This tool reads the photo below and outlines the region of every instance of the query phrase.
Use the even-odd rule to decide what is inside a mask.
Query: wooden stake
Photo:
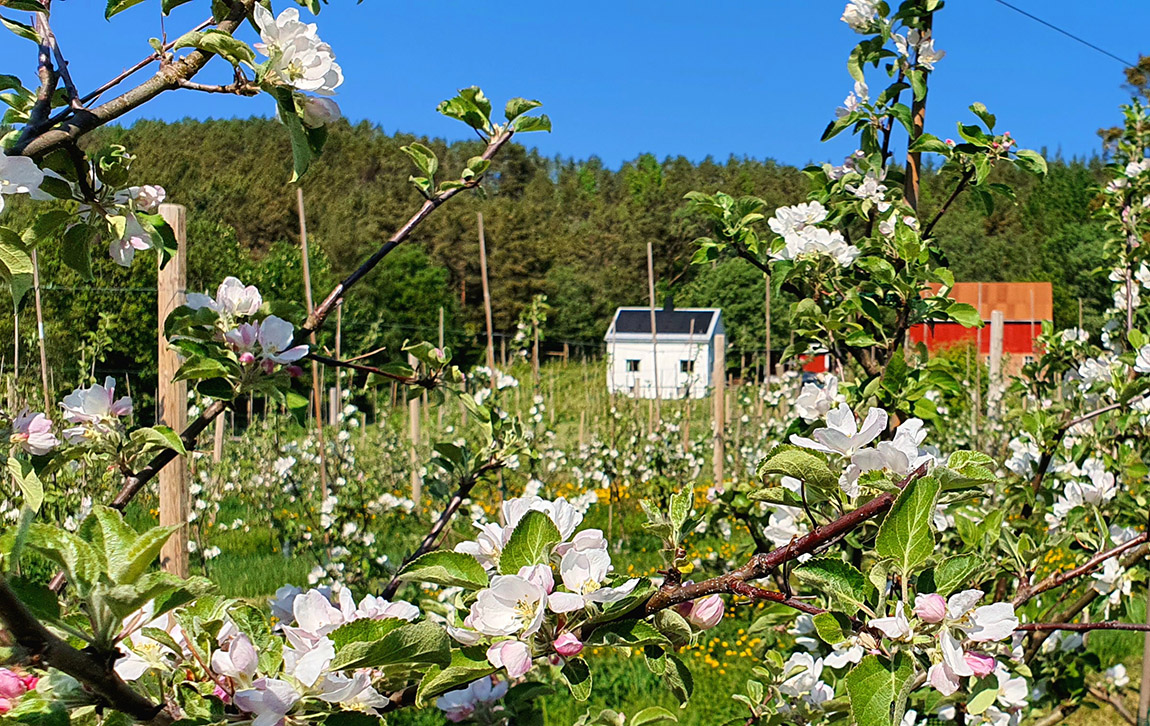
[[[438,346],[441,351],[445,348],[444,308],[440,305],[439,310],[438,343]],[[437,429],[443,431],[444,406],[440,404],[437,408]]]
[[[992,408],[991,415],[996,415],[1001,406],[1002,386],[1002,366],[1004,327],[1004,315],[1002,310],[993,310],[991,317],[990,366],[990,378],[991,392],[989,396]]]
[[[487,262],[483,215],[477,212],[480,259],[480,266],[487,337],[487,364],[492,373],[491,386],[495,389],[495,364],[493,330],[491,302],[487,266]]]
[[[225,421],[225,417],[221,416],[217,416],[214,422],[213,451],[213,463],[219,463],[222,459],[223,447],[224,443]]]
[[[33,281],[35,310],[37,322],[37,329],[45,413],[50,414],[53,408],[50,391],[46,353],[45,334],[41,301],[39,270],[37,251],[34,247],[31,252],[31,257],[33,268]]]
[[[417,447],[421,437],[420,430],[421,417],[420,412],[420,396],[414,396],[408,401],[411,475],[412,499],[418,509],[421,499],[422,482],[419,472],[417,456]],[[408,353],[408,363],[413,368],[417,368],[418,362],[415,356]]]
[[[726,412],[725,399],[726,395],[725,352],[726,334],[716,334],[713,339],[714,357],[712,374],[713,394],[713,460],[714,482],[715,486],[723,486],[724,480],[725,452],[725,443],[724,439]]]
[[[316,429],[320,463],[321,490],[317,509],[322,506],[328,495],[328,485],[326,467],[326,449],[324,441],[322,418],[322,393],[320,371],[317,361],[311,360],[312,376],[312,397],[314,421]],[[300,234],[302,265],[307,312],[310,316],[314,309],[311,285],[306,220],[302,188],[297,187],[297,200]],[[314,351],[317,347],[315,332],[309,335],[310,349]]]
[[[905,199],[910,206],[917,211],[920,191],[921,167],[921,152],[914,152],[907,155],[907,168],[905,184]],[[925,93],[921,99],[916,98],[912,102],[912,130],[910,136],[911,143],[916,140],[923,134],[927,99]],[[923,26],[920,32],[924,38],[931,35],[933,20],[933,13],[927,13],[923,19]],[[926,69],[921,69],[922,85],[926,86],[929,73]]]
[[[336,309],[337,314],[336,319],[336,331],[335,354],[336,359],[342,360],[342,315],[343,301],[342,299],[337,302]],[[337,399],[342,402],[342,387],[341,382],[342,374],[342,370],[338,368],[335,371],[335,388]]]
[[[657,335],[653,263],[653,247],[650,240],[647,244],[647,263],[650,310],[653,362],[654,404],[654,419],[656,423],[661,420],[661,391],[659,381],[659,360],[657,350]]]
[[[771,336],[771,279],[769,274],[764,273],[765,287],[765,339],[766,355],[764,369],[765,391],[768,396],[771,388],[771,349],[772,345]]]
[[[163,324],[171,312],[186,302],[186,270],[187,264],[186,209],[182,205],[162,204],[158,211],[173,230],[177,245],[176,254],[158,271],[158,368],[157,421],[177,431],[181,431],[186,427],[187,401],[187,381],[172,382],[180,365],[179,355],[169,346],[163,332]],[[178,457],[159,471],[159,520],[161,526],[180,526],[162,548],[160,558],[161,566],[164,570],[184,579],[189,575],[187,522],[190,514],[186,457]]]

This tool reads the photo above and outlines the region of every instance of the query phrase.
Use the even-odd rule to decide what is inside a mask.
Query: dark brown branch
[[[1066,631],[1085,632],[1097,630],[1114,630],[1150,632],[1150,624],[1138,623],[1127,623],[1112,621],[1101,621],[1099,622],[1078,623],[1064,622],[1040,623],[1029,623],[1020,625],[1015,631],[1030,632],[1050,632],[1062,630]]]
[[[1093,556],[1082,565],[1067,571],[1053,574],[1033,585],[1029,584],[1021,588],[1012,601],[1016,607],[1037,595],[1064,584],[1076,578],[1089,573],[1108,559],[1148,541],[1147,532],[1135,537],[1129,541]]]
[[[415,228],[438,207],[463,190],[477,187],[482,180],[483,176],[478,176],[466,182],[464,186],[441,191],[425,201],[417,212],[410,218],[370,257],[346,278],[336,286],[308,317],[297,333],[297,339],[301,339],[319,328],[330,313],[351,287],[372,270],[393,249],[407,239]],[[481,155],[482,159],[490,161],[495,155],[513,136],[514,132],[508,127],[490,139],[486,148]]]
[[[430,385],[433,381],[426,381],[414,376],[405,376],[393,373],[377,367],[355,363],[350,360],[341,360],[316,353],[309,353],[306,358],[331,367],[344,368],[365,373],[378,375],[407,385],[418,385],[425,382]]]
[[[498,467],[490,462],[476,473],[462,480],[459,487],[436,523],[413,553],[406,558],[397,570],[396,574],[381,593],[381,597],[391,600],[402,583],[399,579],[399,572],[416,559],[424,554],[438,548],[448,525],[453,517],[478,481],[481,475]]]
[[[164,66],[151,78],[132,89],[92,109],[73,109],[69,118],[64,119],[56,126],[30,138],[21,140],[11,149],[6,152],[10,155],[21,155],[39,157],[63,145],[75,141],[85,134],[122,116],[167,91],[178,88],[181,82],[190,80],[214,57],[213,53],[197,49],[182,58]],[[255,0],[242,0],[235,4],[230,15],[217,26],[226,33],[233,33],[248,15]]]
[[[219,85],[203,84],[191,81],[183,80],[179,82],[179,87],[184,89],[210,93],[215,93],[246,96],[254,96],[260,93],[259,87],[249,82],[238,81],[234,83],[226,85]]]
[[[894,493],[883,493],[856,509],[769,553],[755,555],[742,567],[729,573],[699,582],[675,586],[665,585],[644,604],[639,607],[642,614],[649,615],[666,608],[712,594],[733,593],[748,581],[763,578],[780,566],[805,554],[813,553],[829,541],[856,528],[860,524],[888,510],[896,499]],[[926,473],[925,464],[909,474],[899,485],[901,489]]]
[[[827,610],[813,606],[792,597],[788,597],[785,593],[773,591],[758,587],[745,582],[738,581],[731,583],[729,592],[756,600],[761,600],[783,604],[805,613],[813,615],[822,614]]]
[[[92,693],[101,699],[109,706],[151,726],[167,726],[174,721],[161,704],[155,704],[132,689],[117,676],[109,661],[103,661],[95,655],[79,651],[47,629],[23,604],[4,578],[0,577],[0,617],[19,647],[24,650],[32,663],[50,666],[78,680]]]
[[[51,109],[51,103],[57,84],[57,75],[52,63],[52,54],[48,39],[48,31],[44,13],[36,13],[35,18],[35,27],[39,40],[37,57],[39,86],[36,99],[29,115],[29,119],[17,143],[19,145],[32,137],[37,127],[43,124]]]
[[[922,238],[925,239],[929,237],[934,228],[968,184],[973,177],[975,172],[973,166],[964,171],[959,181],[949,196],[938,210],[930,221],[923,229]]]

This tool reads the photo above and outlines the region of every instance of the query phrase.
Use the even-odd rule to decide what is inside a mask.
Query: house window
[[[683,373],[693,373],[694,367],[694,360],[680,360],[680,371]]]
[[[639,359],[626,359],[626,371],[629,373],[636,373],[639,371],[640,363]]]

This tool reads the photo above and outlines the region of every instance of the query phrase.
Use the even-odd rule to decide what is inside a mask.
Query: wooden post
[[[420,431],[421,416],[420,411],[420,397],[414,396],[408,401],[411,475],[412,499],[416,507],[420,506],[422,484],[418,466],[417,447],[421,436]],[[409,352],[408,357],[408,364],[413,368],[417,367],[419,361]]]
[[[46,415],[50,415],[53,409],[48,376],[48,370],[46,354],[45,333],[41,300],[39,269],[37,252],[34,247],[31,252],[31,259],[33,267],[33,278],[34,298],[41,369],[41,374],[44,402],[44,411]],[[183,285],[178,290],[183,294]],[[163,318],[159,321],[162,329]]]
[[[724,480],[725,450],[724,433],[726,416],[725,405],[726,390],[725,357],[725,334],[715,334],[714,339],[714,361],[712,373],[713,395],[713,457],[714,485],[722,487]]]
[[[586,410],[584,409],[580,411],[580,417],[578,433],[578,438],[580,449],[585,445],[585,424]]]
[[[764,370],[765,388],[765,392],[769,395],[771,387],[771,316],[771,279],[769,274],[764,273],[765,287],[765,345],[766,349]]]
[[[336,305],[337,318],[336,319],[336,329],[335,356],[337,360],[342,360],[342,310],[344,301],[341,298]],[[337,400],[342,402],[342,387],[341,383],[342,371],[340,368],[335,368],[335,388]]]
[[[438,346],[441,351],[444,350],[445,344],[444,310],[443,306],[439,306],[439,313],[438,340]],[[440,404],[437,408],[437,430],[443,431],[444,406]]]
[[[213,451],[213,462],[218,463],[222,460],[225,426],[225,417],[221,416],[217,416],[214,422]]]
[[[906,202],[917,212],[920,193],[921,165],[921,152],[908,152],[904,195]],[[910,134],[910,142],[915,141],[923,134],[927,99],[925,93],[921,99],[915,98],[912,102],[911,114],[912,118],[912,130]],[[922,20],[923,26],[920,32],[924,38],[930,37],[932,29],[933,13],[927,13]],[[922,84],[926,85],[929,72],[923,68],[921,72]]]
[[[185,381],[172,382],[181,363],[178,354],[170,348],[163,332],[163,324],[172,311],[186,302],[186,276],[187,256],[186,233],[186,209],[182,205],[162,204],[159,209],[160,214],[173,230],[177,244],[177,253],[158,271],[158,380],[157,405],[158,421],[178,432],[185,428],[187,415],[187,385]],[[161,526],[181,525],[161,549],[160,562],[164,570],[183,578],[189,575],[187,522],[190,514],[188,487],[187,462],[185,457],[178,457],[159,471],[159,520]]]
[[[654,420],[657,424],[661,419],[661,392],[659,378],[659,360],[657,350],[657,333],[653,265],[653,247],[650,240],[647,244],[647,263],[650,309],[653,362],[654,408]]]
[[[340,410],[339,391],[337,386],[329,387],[328,406],[328,423],[333,426],[338,426]]]
[[[485,239],[483,217],[481,212],[477,213],[480,259],[480,266],[487,337],[487,364],[492,373],[492,388],[495,388],[495,364],[493,330],[491,302],[487,266],[486,246]]]
[[[533,374],[536,386],[540,385],[539,337],[538,326],[533,324],[532,362]]]
[[[1004,313],[1000,310],[993,310],[991,317],[991,330],[989,371],[991,388],[988,397],[992,415],[996,415],[1001,404],[1002,388],[1002,366],[1004,326]]]
[[[328,488],[326,465],[326,450],[323,433],[322,414],[322,393],[319,367],[317,361],[311,360],[312,376],[312,405],[319,453],[321,488],[317,509],[327,500]],[[297,187],[297,201],[300,232],[301,249],[305,296],[308,315],[312,314],[314,307],[311,286],[306,220],[302,188]],[[316,336],[313,330],[309,337],[310,350],[316,351]]]

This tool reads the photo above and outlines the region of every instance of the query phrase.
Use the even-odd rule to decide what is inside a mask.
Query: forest
[[[363,352],[385,347],[394,355],[406,339],[437,339],[438,308],[444,308],[447,345],[473,360],[483,344],[484,319],[476,212],[484,214],[494,329],[511,342],[519,315],[537,293],[547,294],[550,308],[543,347],[556,351],[565,341],[579,353],[595,353],[617,305],[647,305],[646,243],[653,243],[658,304],[670,293],[676,305],[721,306],[729,326],[732,357],[762,351],[764,284],[760,272],[732,258],[706,266],[689,264],[704,225],[687,214],[683,195],[694,189],[760,196],[771,208],[803,201],[810,186],[801,169],[748,157],[700,161],[643,155],[613,171],[597,160],[549,159],[513,142],[495,162],[482,191],[466,195],[428,220],[370,284],[356,290],[344,303],[343,331]],[[189,291],[209,290],[230,271],[262,288],[278,289],[283,299],[303,300],[296,194],[282,183],[290,174],[289,134],[273,119],[149,122],[100,129],[85,141],[92,150],[117,143],[133,150],[133,176],[159,186],[189,210]],[[1044,181],[1007,169],[995,173],[1015,190],[1015,201],[996,196],[993,210],[973,196],[960,197],[936,229],[937,240],[958,281],[1052,281],[1056,328],[1079,324],[1094,330],[1109,301],[1107,271],[1100,272],[1102,225],[1090,217],[1105,161],[1051,158]],[[419,198],[407,180],[409,161],[399,147],[418,140],[435,150],[445,168],[463,164],[482,144],[388,134],[372,124],[334,123],[324,152],[302,182],[311,244],[313,287],[325,290],[403,221]],[[101,259],[92,284],[61,264],[57,249],[43,251],[49,365],[58,390],[77,383],[79,372],[143,377],[154,365],[156,345],[147,331],[155,317],[154,270],[143,265],[125,269]],[[923,180],[924,209],[937,209],[954,183],[928,167]],[[35,321],[25,304],[20,335],[25,350],[34,350]],[[774,299],[775,341],[785,341],[785,295]],[[0,320],[0,338],[11,334],[12,319]]]

